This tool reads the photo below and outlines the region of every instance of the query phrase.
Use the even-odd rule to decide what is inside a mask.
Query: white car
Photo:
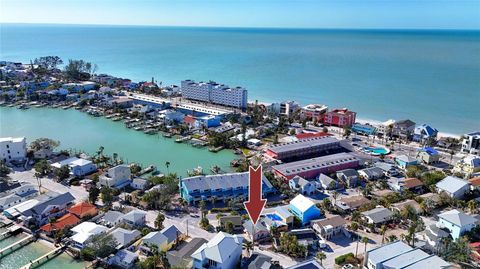
[[[342,269],[352,269],[355,267],[351,264],[347,264],[343,265]]]
[[[327,247],[326,241],[322,239],[320,240],[319,241],[319,247],[322,249]]]

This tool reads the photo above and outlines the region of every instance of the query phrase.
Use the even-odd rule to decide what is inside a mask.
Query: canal
[[[175,143],[173,138],[165,138],[160,135],[148,135],[141,132],[126,128],[122,121],[117,122],[101,117],[94,117],[73,109],[64,110],[59,108],[31,108],[26,111],[11,107],[0,107],[0,137],[9,137],[26,136],[29,143],[37,138],[44,137],[52,138],[61,142],[60,148],[82,150],[93,155],[101,145],[107,154],[116,153],[126,161],[140,163],[145,166],[152,164],[156,165],[158,170],[164,173],[169,171],[174,172],[183,177],[187,175],[187,171],[199,166],[203,167],[204,172],[209,173],[212,166],[217,165],[225,171],[230,171],[229,163],[234,158],[234,154],[228,150],[223,150],[217,153],[211,153],[205,148],[195,148],[190,145],[181,143]],[[165,162],[170,162],[168,171]]]

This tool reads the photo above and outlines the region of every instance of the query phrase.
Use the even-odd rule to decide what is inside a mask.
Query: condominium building
[[[343,109],[337,109],[327,112],[324,121],[325,124],[335,126],[342,127],[347,126],[351,126],[355,123],[356,119],[356,112],[350,111],[346,108],[341,108]]]
[[[300,108],[299,104],[294,101],[285,101],[281,103],[280,104],[280,114],[289,117],[296,111],[300,109]]]
[[[359,166],[359,159],[352,155],[348,153],[339,153],[331,155],[315,158],[278,165],[273,166],[272,169],[275,175],[282,177],[288,180],[298,175],[304,178],[309,179],[316,178],[320,173],[326,174],[333,173],[345,169],[351,168],[355,168]]]
[[[14,137],[5,137],[0,139],[0,159],[6,162],[17,161],[21,161],[25,159],[27,153],[26,138],[24,137],[12,138]]]
[[[465,134],[462,143],[462,149],[461,147],[462,152],[464,152],[474,154],[480,154],[480,131],[476,131],[478,132],[474,132],[467,134]]]
[[[192,80],[185,80],[181,82],[181,88],[182,96],[188,99],[206,102],[209,102],[222,105],[239,108],[247,108],[247,99],[248,93],[246,89],[241,87],[230,88],[228,86],[211,81],[209,82],[201,82],[197,83]]]
[[[233,198],[244,199],[248,198],[249,179],[249,175],[248,171],[243,173],[234,173],[214,175],[200,176],[190,177],[182,179],[180,183],[180,193],[183,199],[190,203],[194,203],[203,200],[210,201],[214,199],[218,200],[233,199]],[[263,195],[274,192],[274,188],[264,175],[262,178],[262,191]]]
[[[324,117],[328,110],[328,108],[326,105],[318,104],[310,104],[306,106],[304,106],[301,110],[301,118],[303,119],[310,120],[318,122],[323,122]]]
[[[327,136],[321,137],[314,137],[277,145],[273,145],[266,150],[266,155],[279,160],[285,161],[306,159],[307,158],[317,157],[324,153],[329,152],[337,151],[341,148],[339,140],[333,137]]]

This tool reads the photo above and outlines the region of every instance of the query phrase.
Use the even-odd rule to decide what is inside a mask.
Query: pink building
[[[356,112],[350,111],[346,108],[341,108],[343,109],[337,109],[327,112],[325,117],[324,120],[324,124],[329,125],[341,127],[347,126],[351,126],[355,123],[356,119]]]

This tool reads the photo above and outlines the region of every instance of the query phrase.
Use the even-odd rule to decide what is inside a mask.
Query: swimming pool
[[[380,147],[366,147],[362,149],[367,153],[368,153],[372,155],[386,155],[390,153],[390,150],[388,148]]]
[[[266,216],[272,220],[277,221],[282,221],[282,218],[276,214],[272,213],[274,214],[266,214]]]

